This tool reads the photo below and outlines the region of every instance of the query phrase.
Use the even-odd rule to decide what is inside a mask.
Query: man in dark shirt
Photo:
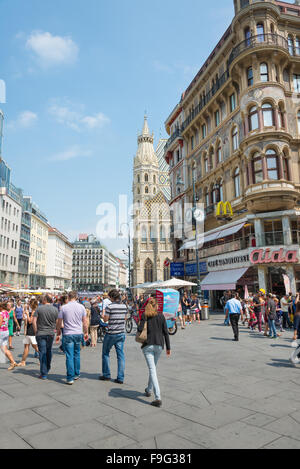
[[[52,349],[58,316],[58,309],[53,306],[52,301],[52,297],[49,295],[45,295],[42,301],[42,305],[39,306],[34,314],[33,322],[33,326],[36,336],[39,351],[40,367],[40,379],[46,380],[51,367],[52,355]]]
[[[276,312],[276,304],[275,302],[272,294],[269,294],[269,300],[268,298],[267,308],[268,322],[270,333],[269,337],[272,338],[276,339],[277,337],[277,333],[275,324]]]

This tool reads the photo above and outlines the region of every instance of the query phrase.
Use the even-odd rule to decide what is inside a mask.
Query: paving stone
[[[202,445],[210,449],[257,449],[262,448],[269,443],[273,442],[279,435],[268,430],[248,425],[242,422],[235,422],[225,426],[216,430],[209,432],[202,437],[199,442]]]
[[[32,447],[25,441],[15,433],[11,431],[7,431],[3,433],[1,431],[0,436],[0,444],[1,450],[10,449],[18,450],[21,449],[32,449]]]
[[[99,438],[115,434],[115,432],[95,421],[92,421],[68,426],[50,431],[47,431],[38,435],[27,437],[26,441],[35,448],[40,449],[67,449],[78,448],[83,445],[88,445],[89,441],[94,441],[95,435]]]
[[[300,449],[300,441],[295,440],[291,438],[283,437],[282,437],[264,447],[266,449],[278,450],[283,449]]]
[[[19,427],[22,427],[28,425],[33,425],[39,423],[44,422],[44,419],[31,410],[22,410],[15,412],[11,412],[1,415],[1,427],[8,429],[13,430]]]
[[[242,420],[242,422],[246,423],[246,424],[255,426],[259,427],[263,427],[270,423],[275,422],[276,420],[276,418],[269,416],[265,414],[255,413],[255,414],[248,417]]]
[[[126,436],[119,433],[116,433],[116,434],[107,438],[105,438],[89,443],[89,447],[95,449],[121,449],[130,445],[136,445],[137,443],[132,439]]]
[[[289,416],[286,416],[271,423],[265,426],[264,428],[269,430],[275,432],[280,435],[290,437],[296,440],[300,440],[300,422]]]
[[[156,439],[157,449],[177,449],[175,450],[184,449],[203,449],[204,447],[197,444],[186,439],[182,438],[174,433],[170,432],[171,433],[167,433],[160,435],[156,436],[155,441]]]
[[[14,430],[17,435],[26,440],[28,437],[32,437],[32,436],[41,434],[41,433],[56,429],[58,427],[52,423],[48,421],[42,421],[41,423],[33,424],[26,426],[22,427],[18,427],[18,428]]]

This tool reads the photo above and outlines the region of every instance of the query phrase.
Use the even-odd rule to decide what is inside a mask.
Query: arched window
[[[221,163],[222,159],[222,151],[221,142],[219,142],[217,146],[216,155],[216,164],[217,164]]]
[[[271,103],[266,103],[262,105],[263,121],[264,128],[265,127],[270,127],[275,125],[274,118],[274,111]]]
[[[153,281],[153,265],[150,259],[147,259],[146,264],[145,262],[144,275],[144,279],[145,283],[150,282],[152,283]]]
[[[150,230],[150,238],[151,242],[155,242],[157,239],[156,229],[154,225],[151,225]]]
[[[209,165],[208,158],[207,154],[205,154],[204,161],[204,170],[206,174],[209,172]]]
[[[256,184],[262,182],[264,178],[263,175],[263,168],[262,159],[261,155],[258,152],[253,155],[252,160],[253,178],[254,184]]]
[[[250,66],[247,70],[247,75],[248,87],[253,86],[254,81],[253,80],[253,68],[251,67]]]
[[[142,242],[147,242],[147,229],[144,225],[142,228],[141,234],[142,232]]]
[[[210,204],[210,200],[209,191],[207,187],[204,192],[204,199],[205,207],[207,208]]]
[[[250,44],[251,36],[251,32],[250,27],[247,27],[244,32],[245,34],[245,40],[246,46],[249,46]]]
[[[223,186],[223,179],[220,179],[217,185],[217,203],[223,201],[224,201]]]
[[[145,174],[145,182],[149,182],[149,178],[148,174]]]
[[[149,189],[147,185],[145,188],[145,194],[149,194]]]
[[[140,183],[140,175],[138,175],[137,178],[137,182]]]
[[[263,42],[265,41],[264,32],[264,24],[262,23],[258,23],[257,26],[256,31],[257,29],[258,42]]]
[[[279,106],[278,110],[279,118],[280,128],[284,129],[285,127],[284,111],[284,107],[282,103],[280,103]]]
[[[241,196],[240,188],[240,171],[239,167],[237,167],[234,172],[233,176],[234,186],[234,194],[236,198]]]
[[[208,164],[209,168],[208,167],[209,171],[212,171],[213,167],[213,152],[214,154],[213,148],[211,148],[209,156],[209,162],[208,160],[209,166]]]
[[[160,239],[162,242],[166,241],[166,231],[164,226],[162,224],[160,227]]]
[[[140,195],[140,188],[137,189],[137,194]]]
[[[298,134],[300,134],[300,111],[298,111],[297,116],[298,130]]]
[[[289,35],[288,38],[288,47],[290,55],[294,55],[294,42],[293,37]]]
[[[249,113],[249,129],[250,131],[255,130],[259,128],[258,111],[256,106],[254,106],[250,108]]]
[[[295,47],[295,51],[296,55],[300,55],[300,38],[298,37],[296,38]]]
[[[288,156],[284,150],[283,155],[283,175],[284,179],[288,181],[290,180],[289,171],[289,163]]]
[[[266,82],[270,80],[269,79],[268,64],[266,63],[261,63],[260,66],[260,78],[262,82]]]
[[[268,150],[267,149],[266,156],[267,169],[268,179],[273,180],[278,180],[279,178],[278,158],[277,153],[272,149]]]
[[[232,148],[233,152],[237,150],[238,150],[239,146],[238,130],[239,129],[235,126],[232,131]]]
[[[156,184],[156,176],[154,174],[153,179],[153,183]]]

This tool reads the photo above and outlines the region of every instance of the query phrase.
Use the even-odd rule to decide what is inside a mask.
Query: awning
[[[233,269],[209,273],[201,283],[201,289],[206,291],[219,290],[234,290],[238,281],[247,272],[248,268]]]
[[[244,222],[239,224],[223,230],[220,232],[217,238],[217,239],[224,238],[228,236],[230,236],[237,233],[244,227],[245,223]]]

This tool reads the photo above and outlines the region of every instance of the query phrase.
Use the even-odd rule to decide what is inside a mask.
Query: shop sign
[[[192,263],[194,264],[186,264],[185,269],[186,276],[196,276],[197,274],[197,263]],[[207,263],[205,262],[201,262],[200,261],[199,266],[200,275],[207,274]]]
[[[218,203],[216,211],[216,217],[219,219],[231,220],[233,216],[233,210],[230,202],[229,201],[223,202],[222,201]]]
[[[282,248],[280,250],[276,250],[272,251],[272,250],[268,248],[266,249],[257,249],[253,251],[250,255],[250,262],[255,265],[260,264],[266,264],[277,263],[281,264],[290,263],[299,263],[298,255],[298,251],[294,250],[286,251]]]
[[[209,271],[216,270],[220,270],[220,267],[224,267],[225,271],[230,265],[233,268],[245,267],[250,266],[250,260],[249,253],[246,249],[246,251],[240,251],[240,252],[230,256],[228,255],[219,256],[215,258],[210,258],[207,264],[209,268]]]
[[[171,263],[170,267],[170,271],[171,277],[184,277],[184,263]]]

